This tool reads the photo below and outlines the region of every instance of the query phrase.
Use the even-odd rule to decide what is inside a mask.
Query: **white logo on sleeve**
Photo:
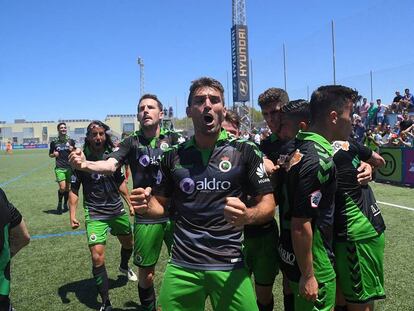
[[[318,191],[314,191],[310,196],[310,201],[312,209],[313,208],[317,208],[321,200],[322,196],[322,194],[320,190],[316,190]]]
[[[263,178],[265,175],[265,171],[264,164],[262,163],[257,167],[256,174],[260,177],[258,178]]]

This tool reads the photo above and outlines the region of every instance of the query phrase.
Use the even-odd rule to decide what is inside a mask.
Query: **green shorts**
[[[9,295],[10,291],[10,259],[11,257],[9,241],[9,225],[6,225],[4,229],[4,244],[2,245],[2,249],[0,252],[0,295],[7,296]]]
[[[101,244],[105,244],[107,239],[107,234],[109,230],[112,235],[128,235],[132,232],[128,214],[124,214],[122,215],[116,216],[110,219],[100,220],[86,220],[85,224],[86,226],[86,231],[89,245]]]
[[[171,220],[166,222],[157,224],[135,224],[134,229],[134,264],[140,267],[149,267],[153,266],[158,262],[163,242],[164,241],[170,254],[173,237],[174,224]]]
[[[314,302],[308,301],[302,297],[299,293],[299,284],[295,282],[290,281],[289,284],[293,292],[294,296],[294,311],[330,311],[334,308],[335,304],[336,290],[336,280],[335,278],[331,280],[324,283],[318,283],[319,288],[318,291],[318,299]]]
[[[336,268],[338,279],[340,285],[344,296],[348,303],[365,303],[373,300],[385,298],[384,283],[384,276],[383,265],[385,238],[383,233],[376,237],[353,242],[336,242],[335,246]]]
[[[63,168],[55,168],[56,182],[59,182],[63,181],[70,182],[72,174],[72,169],[68,168],[67,169]]]
[[[208,271],[196,270],[185,268],[169,263],[166,268],[163,281],[160,292],[159,303],[159,308],[165,311],[201,311],[205,310],[205,302],[207,297],[209,297],[214,311],[258,311],[256,299],[251,281],[248,274],[247,269],[243,268],[230,271]]]
[[[255,282],[257,285],[266,286],[272,286],[279,271],[279,257],[277,248],[278,242],[278,233],[276,225],[271,231],[265,233],[264,235],[255,237],[245,237],[244,242],[244,251],[245,261],[249,272],[253,273]]]

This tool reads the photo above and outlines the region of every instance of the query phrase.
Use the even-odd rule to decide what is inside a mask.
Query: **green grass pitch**
[[[96,289],[92,278],[90,257],[85,234],[79,234],[33,239],[30,244],[12,259],[12,281],[11,298],[17,311],[32,310],[95,310],[99,308]],[[68,213],[61,215],[55,215],[57,186],[54,180],[54,160],[49,158],[46,150],[16,151],[11,155],[0,154],[0,184],[10,200],[22,213],[32,236],[38,236],[71,232]],[[387,299],[376,303],[376,310],[387,311],[414,311],[414,280],[414,211],[405,210],[380,204],[381,209],[387,226],[386,235],[385,264],[385,283]],[[118,274],[120,245],[114,237],[110,237],[107,244],[106,263],[110,280],[110,296],[115,310],[139,310],[137,283],[129,282]],[[373,183],[373,187],[377,200],[414,208],[414,193],[413,189]],[[157,266],[156,289],[158,291],[167,259],[165,248]],[[281,279],[279,274],[274,287],[275,301],[275,310],[282,310]],[[83,230],[83,212],[81,207],[78,207],[78,219],[82,221],[81,230]],[[211,310],[207,302],[206,310]]]

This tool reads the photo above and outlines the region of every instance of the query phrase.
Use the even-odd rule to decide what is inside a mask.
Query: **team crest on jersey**
[[[134,258],[135,260],[135,262],[136,264],[140,264],[141,263],[143,259],[141,255],[138,253],[137,253]]]
[[[336,152],[340,150],[349,151],[349,142],[347,141],[334,141],[332,145],[333,149],[333,153],[335,154]]]
[[[303,156],[302,152],[301,154],[299,150],[300,149],[296,149],[296,150],[292,155],[289,160],[289,161],[286,166],[286,171],[289,171],[293,166],[297,164],[302,160]]]
[[[104,176],[101,174],[96,173],[92,173],[91,176],[92,179],[96,181],[100,180],[101,176],[102,177]]]
[[[311,193],[310,198],[311,207],[313,208],[317,208],[318,207],[322,197],[322,194],[320,190],[318,190]]]
[[[143,167],[147,167],[150,163],[150,159],[148,155],[145,154],[141,156],[138,161],[139,161],[139,162]]]
[[[95,242],[97,239],[97,237],[95,233],[92,233],[89,237],[89,241],[91,242]]]
[[[190,178],[185,178],[180,181],[179,186],[180,188],[184,193],[191,194],[194,192],[195,188],[195,182]]]
[[[227,172],[231,170],[232,166],[231,162],[229,161],[229,157],[225,156],[223,156],[219,164],[219,168],[221,172]]]
[[[160,145],[160,149],[163,151],[165,151],[169,148],[169,144],[166,142],[162,142]]]

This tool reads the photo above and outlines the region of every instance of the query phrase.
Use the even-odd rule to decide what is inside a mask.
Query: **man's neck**
[[[205,134],[195,132],[194,136],[196,145],[201,149],[213,149],[217,141],[220,134],[220,131],[219,131],[214,135],[203,135]]]
[[[311,125],[309,128],[309,131],[314,133],[318,134],[326,139],[330,143],[334,141],[334,136],[333,138],[332,132],[329,128],[322,126],[315,125]]]
[[[58,138],[60,139],[58,140],[64,140],[66,138],[66,134],[59,134]]]
[[[158,125],[156,126],[146,127],[145,129],[143,126],[142,130],[144,137],[148,139],[151,139],[155,137],[159,137],[160,133],[160,126]]]

